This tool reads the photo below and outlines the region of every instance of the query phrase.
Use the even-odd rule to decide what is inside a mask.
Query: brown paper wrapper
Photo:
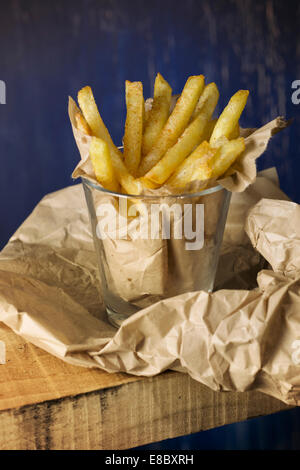
[[[296,278],[300,271],[300,207],[298,204],[280,200],[275,203],[267,199],[263,199],[255,206],[255,210],[250,210],[245,228],[253,245],[265,258],[272,266],[275,271],[288,277]],[[282,243],[282,239],[286,240],[285,246]]]
[[[266,171],[242,193],[233,194],[224,237],[217,278],[218,289],[215,293],[192,292],[159,302],[133,315],[117,331],[108,324],[99,293],[99,277],[84,197],[81,185],[73,186],[46,196],[10,240],[0,255],[0,320],[27,340],[67,362],[85,367],[98,367],[110,372],[121,371],[137,375],[151,376],[170,368],[188,373],[193,378],[215,390],[260,390],[291,405],[300,404],[300,353],[297,341],[300,337],[300,282],[299,265],[300,249],[299,206],[289,200],[277,187],[274,172]],[[260,270],[266,262],[258,253],[258,250],[274,268]],[[245,220],[247,232],[256,249],[253,248],[243,228]],[[255,276],[259,270],[258,285]]]

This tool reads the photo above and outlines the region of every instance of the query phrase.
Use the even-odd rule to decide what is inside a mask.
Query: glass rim
[[[89,179],[81,175],[81,179],[83,183],[105,194],[118,197],[139,199],[144,198],[142,199],[169,198],[180,198],[197,197],[212,194],[221,190],[229,191],[225,188],[219,184],[210,188],[200,191],[192,193],[173,194],[165,195],[158,195],[152,194],[142,195],[144,194],[136,195],[127,194],[111,191],[101,186],[97,183],[95,183]]]

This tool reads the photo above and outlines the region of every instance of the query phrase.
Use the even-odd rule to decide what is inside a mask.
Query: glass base
[[[124,320],[125,320],[129,317],[122,314],[116,312],[107,307],[106,306],[107,317],[110,324],[115,327],[118,328],[120,327]]]
[[[106,307],[107,318],[110,324],[116,328],[119,328],[125,320],[138,311],[142,309],[142,308],[134,310],[133,309],[126,315],[115,311],[109,307]],[[208,288],[210,289],[205,289],[207,293],[211,293],[213,292],[213,288]]]

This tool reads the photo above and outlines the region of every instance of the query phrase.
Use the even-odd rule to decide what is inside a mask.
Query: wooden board
[[[257,392],[236,393],[230,392],[214,392],[184,374],[172,372],[167,372],[153,378],[144,378],[131,376],[124,374],[109,374],[99,370],[82,368],[69,365],[27,342],[0,323],[0,340],[5,341],[7,350],[7,361],[5,365],[0,365],[0,449],[125,449],[178,436],[184,435],[261,415],[265,415],[290,408],[280,401]]]

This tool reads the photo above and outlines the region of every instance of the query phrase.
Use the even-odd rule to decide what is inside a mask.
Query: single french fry
[[[135,176],[140,163],[143,133],[144,119],[144,107],[143,86],[141,82],[131,82],[126,79],[126,99],[127,113],[125,127],[125,132],[123,141],[124,145],[124,158],[126,166],[131,174]]]
[[[198,101],[191,117],[191,121],[198,115],[205,102],[207,99],[207,97],[210,93],[210,89],[212,86],[216,88],[218,92],[218,97],[219,95],[219,91],[215,83],[213,82],[205,86],[203,91],[200,95],[200,97]]]
[[[105,141],[97,137],[92,137],[89,152],[92,163],[97,181],[103,185],[107,189],[111,191],[118,191],[119,187],[115,174],[112,163],[109,150],[108,145]]]
[[[91,88],[87,86],[80,90],[78,94],[78,102],[84,117],[88,124],[91,130],[93,135],[102,139],[108,144],[112,163],[118,181],[127,193],[135,195],[141,193],[142,187],[140,183],[129,173],[124,163],[121,151],[115,146],[107,129],[100,115],[96,104],[93,95]]]
[[[149,98],[145,100],[144,120],[144,130],[148,121],[149,115],[153,105],[153,98]]]
[[[141,177],[137,179],[141,184],[144,189],[156,189],[160,186],[156,184],[149,180],[145,177]]]
[[[145,109],[144,128],[145,128],[149,115],[149,113],[152,107],[153,103],[153,98],[147,98],[149,99],[145,100]],[[169,111],[169,115],[171,114],[174,109],[175,106],[177,101],[180,96],[180,94],[176,94],[171,96],[170,106]]]
[[[220,137],[224,137],[229,138],[230,135],[234,130],[242,113],[242,112],[245,107],[249,93],[249,90],[240,90],[232,96],[228,104],[224,109],[219,118],[216,124],[210,139],[210,144],[214,145],[214,144]]]
[[[219,137],[213,144],[210,145],[215,148],[220,148],[225,144],[229,142],[229,139],[227,137],[223,136]]]
[[[213,147],[218,148],[222,147],[225,144],[229,141],[237,138],[240,137],[240,129],[239,122],[237,122],[237,123],[230,134],[228,138],[225,136],[220,136],[217,140],[216,139],[212,145]],[[211,139],[207,138],[207,140],[205,137],[205,140],[209,141]],[[212,136],[212,131],[211,134]]]
[[[213,170],[212,165],[216,155],[220,150],[213,148],[209,145],[207,141],[204,141],[198,146],[190,156],[186,158],[169,179],[166,184],[172,187],[183,188],[187,184],[194,180],[199,180],[203,181],[211,178]]]
[[[142,190],[142,186],[140,182],[131,175],[128,171],[124,163],[122,158],[117,154],[111,153],[112,162],[118,180],[120,184],[128,194],[135,195],[140,194]]]
[[[142,145],[142,154],[145,155],[149,152],[156,141],[161,130],[165,124],[169,116],[169,112],[171,101],[172,93],[172,89],[165,79],[158,73],[156,77],[154,88],[154,97],[151,110],[149,112],[145,126]]]
[[[201,114],[205,114],[209,117],[209,121],[213,114],[219,99],[219,91],[217,85],[213,82],[206,85],[199,99],[192,116],[193,121],[197,116]]]
[[[174,109],[160,133],[158,138],[154,145],[148,154],[142,159],[138,174],[139,176],[143,176],[157,163],[170,147],[172,147],[180,136],[188,123],[204,87],[204,76],[202,75],[189,77],[187,81],[180,97],[177,101]]]
[[[79,112],[78,111],[75,115],[75,118],[78,131],[79,130],[85,134],[92,136],[92,132],[90,128],[83,115]]]
[[[207,140],[205,141],[209,142],[211,136],[214,129],[215,125],[217,121],[217,119],[211,119],[207,124],[204,132],[202,138],[203,136],[203,140]]]
[[[94,99],[94,97],[91,89],[88,85],[79,91],[78,96],[78,102],[84,117],[90,128],[94,136],[101,138],[107,142],[110,147],[114,145],[110,135],[101,117]]]
[[[145,112],[144,127],[147,122],[150,110],[151,110],[153,103],[153,98],[147,98],[149,99],[145,100]],[[180,96],[180,94],[176,94],[171,96],[171,99],[169,111],[169,115],[171,114],[175,106],[177,101]]]
[[[244,138],[241,137],[234,140],[229,141],[219,148],[219,152],[217,153],[212,166],[212,178],[218,179],[221,176],[231,167],[234,162],[242,153],[245,149],[245,143]]]
[[[229,140],[238,139],[236,138],[240,137],[240,129],[239,122],[237,122],[237,123],[233,130],[230,134],[228,138]]]
[[[145,177],[155,183],[160,184],[164,183],[184,160],[203,140],[203,136],[206,129],[207,125],[210,120],[218,101],[219,95],[219,91],[214,82],[206,86],[201,96],[201,99],[203,96],[201,107],[198,108],[198,113],[194,119],[185,130],[173,147],[170,148],[162,158],[150,171],[146,173]]]
[[[180,96],[180,94],[174,94],[176,95],[172,95],[170,105],[169,113],[170,115],[173,111],[178,100]]]

